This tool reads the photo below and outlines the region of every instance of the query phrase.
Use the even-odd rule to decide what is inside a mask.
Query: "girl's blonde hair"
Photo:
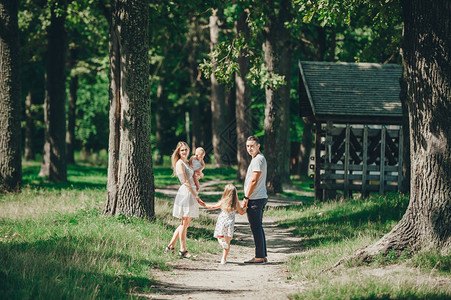
[[[190,149],[187,143],[182,141],[178,142],[178,143],[176,148],[171,156],[171,165],[173,170],[173,174],[177,173],[176,172],[176,165],[177,161],[181,158],[180,153],[180,148],[184,146],[188,149],[188,153],[190,150]]]
[[[227,184],[225,187],[223,194],[220,201],[221,203],[221,209],[225,211],[230,212],[234,211],[237,209],[238,199],[237,191],[236,187],[232,184]]]

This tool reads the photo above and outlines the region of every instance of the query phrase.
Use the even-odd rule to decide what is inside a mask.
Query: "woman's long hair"
[[[176,148],[171,156],[171,164],[173,171],[173,175],[175,175],[176,171],[176,165],[177,161],[181,158],[180,153],[180,148],[183,146],[185,146],[188,150],[189,153],[190,149],[187,143],[182,141],[178,142],[178,143]]]
[[[221,209],[225,211],[230,212],[234,211],[237,209],[238,199],[237,191],[236,187],[232,184],[227,184],[225,187],[223,194],[220,201],[221,203]]]

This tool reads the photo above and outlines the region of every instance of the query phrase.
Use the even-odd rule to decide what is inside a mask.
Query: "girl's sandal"
[[[193,256],[189,253],[188,254],[188,250],[184,251],[179,251],[179,254],[181,258],[189,258]]]
[[[175,248],[171,248],[170,246],[167,246],[164,251],[166,253],[170,253],[175,254]]]

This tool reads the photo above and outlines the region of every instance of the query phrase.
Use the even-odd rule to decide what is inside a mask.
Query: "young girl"
[[[193,175],[194,182],[196,186],[197,191],[199,191],[200,186],[199,185],[199,179],[203,177],[204,175],[202,171],[204,169],[205,165],[204,161],[203,160],[205,156],[205,150],[201,147],[197,147],[195,151],[193,156],[190,158],[189,163],[192,168],[193,168],[194,172],[194,177]]]
[[[227,184],[221,198],[216,204],[212,205],[205,205],[206,208],[211,209],[216,209],[221,208],[221,211],[218,217],[214,233],[214,237],[218,239],[219,244],[223,247],[223,253],[221,261],[221,264],[225,264],[230,247],[230,243],[232,239],[234,231],[235,217],[236,210],[242,215],[246,212],[246,208],[242,207],[239,202],[236,187],[232,184]]]

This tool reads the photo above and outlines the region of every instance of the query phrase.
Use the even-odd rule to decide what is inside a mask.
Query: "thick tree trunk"
[[[265,138],[264,151],[268,164],[267,188],[269,193],[275,193],[282,192],[282,182],[289,181],[290,153],[289,124],[289,108],[291,72],[291,52],[289,32],[284,25],[290,18],[290,2],[287,0],[282,0],[279,8],[274,7],[267,26],[264,29],[264,42],[263,46],[264,54],[264,60],[269,73],[283,75],[287,84],[276,89],[271,86],[267,85],[265,89],[266,96],[265,117],[264,125],[265,131]],[[275,3],[269,1],[268,7],[274,6]],[[278,15],[272,14],[278,9]]]
[[[110,119],[109,154],[107,193],[107,200],[104,212],[108,214],[122,214],[150,219],[154,219],[154,181],[150,140],[151,132],[151,117],[149,93],[149,66],[148,51],[149,47],[148,26],[148,2],[144,0],[130,2],[114,0],[113,5],[113,12],[110,39]]]
[[[410,203],[404,216],[392,231],[375,244],[357,253],[361,255],[374,255],[380,252],[386,252],[391,249],[400,250],[407,249],[414,250],[433,247],[448,253],[451,251],[451,100],[451,2],[447,0],[436,1],[416,0],[402,0],[404,23],[404,34],[403,51],[407,97],[403,97],[407,102],[410,126],[411,176]]]
[[[214,71],[210,77],[211,81],[211,103],[212,125],[212,141],[214,156],[214,165],[217,167],[222,167],[227,163],[226,159],[227,155],[226,153],[227,149],[224,139],[225,138],[226,120],[225,94],[224,87],[217,82]],[[210,49],[212,52],[218,41],[219,33],[218,18],[216,15],[217,10],[213,10],[213,13],[209,20],[210,34]],[[213,62],[214,70],[216,67],[216,62],[213,58]]]
[[[249,71],[249,58],[243,51],[237,59],[239,67],[239,72],[237,72],[235,76],[236,94],[236,105],[235,109],[236,121],[237,147],[237,161],[238,165],[237,180],[242,181],[245,179],[246,174],[251,158],[246,149],[246,140],[248,136],[252,135],[252,122],[251,107],[250,86],[245,78]],[[247,12],[243,12],[235,24],[235,32],[238,37],[241,33],[247,41],[249,37],[249,29],[246,23],[246,19],[248,15]]]
[[[0,0],[0,19],[1,23],[0,30],[0,127],[0,193],[16,191],[20,191],[22,174],[21,165],[21,137],[20,116],[21,110],[20,101],[19,72],[18,9],[18,2]]]
[[[410,138],[409,111],[407,105],[408,105],[407,90],[407,81],[406,83],[407,75],[407,66],[405,62],[403,56],[403,74],[400,80],[400,85],[401,89],[400,96],[402,107],[403,120],[402,121],[403,145],[402,144],[403,154],[402,161],[403,161],[401,190],[400,188],[401,193],[406,194],[410,193],[410,174],[411,170],[410,166],[411,162],[410,155]]]
[[[67,161],[70,165],[75,163],[74,157],[75,139],[75,133],[76,111],[77,94],[78,86],[78,75],[71,75],[69,85],[68,110],[68,117],[66,137]],[[77,59],[77,50],[73,48],[70,52],[70,65],[71,69],[75,67]]]
[[[65,64],[66,36],[64,24],[65,23],[67,2],[61,1],[58,7],[62,9],[57,13],[56,11],[56,4],[52,4],[51,12],[50,25],[48,31],[48,47],[46,67],[47,78],[46,83],[46,93],[44,109],[45,125],[45,135],[46,139],[44,147],[43,162],[41,168],[40,176],[48,176],[50,181],[59,182],[67,181],[67,167],[65,138],[66,132],[66,121],[65,104],[66,100],[65,85]]]
[[[35,155],[33,147],[33,137],[35,129],[33,116],[32,111],[32,93],[28,92],[25,102],[25,119],[26,117],[25,123],[25,134],[24,155],[24,159],[27,161],[31,161],[35,159]]]

